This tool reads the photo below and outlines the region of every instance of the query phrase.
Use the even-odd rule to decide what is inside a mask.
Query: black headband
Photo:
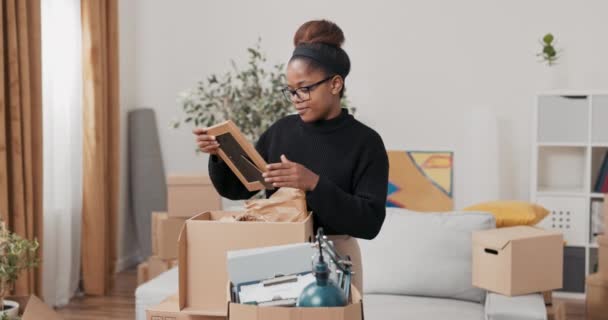
[[[292,55],[292,59],[297,56],[309,58],[319,63],[323,66],[341,76],[344,78],[348,75],[350,67],[350,61],[348,60],[348,56],[344,50],[339,47],[321,43],[314,46],[320,46],[319,48],[304,44],[296,47]],[[335,55],[329,52],[333,50],[337,50],[339,54],[343,54],[346,58],[346,64],[344,65],[336,61]]]

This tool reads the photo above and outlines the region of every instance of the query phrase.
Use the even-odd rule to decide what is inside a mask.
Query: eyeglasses
[[[282,89],[283,94],[288,101],[292,101],[293,96],[297,96],[299,102],[301,102],[310,100],[310,92],[318,86],[323,83],[333,78],[335,76],[333,75],[322,80],[310,85],[306,86],[300,87],[294,90],[287,88]]]

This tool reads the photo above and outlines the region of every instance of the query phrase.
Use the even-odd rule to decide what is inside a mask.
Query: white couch
[[[488,213],[476,212],[419,213],[397,208],[387,208],[387,215],[381,232],[373,241],[359,240],[363,264],[364,310],[366,320],[385,319],[448,319],[453,320],[490,319],[494,320],[505,319],[546,319],[544,300],[540,294],[536,294],[510,298],[486,292],[471,285],[471,232],[478,230],[491,229],[495,227],[494,217]]]
[[[421,320],[461,320],[483,319],[494,320],[506,320],[531,319],[546,320],[544,301],[540,294],[510,298],[486,292],[471,286],[471,231],[493,228],[495,224],[493,216],[485,213],[417,213],[401,209],[387,208],[387,216],[381,233],[372,241],[359,240],[363,260],[364,312],[366,320],[414,319]],[[136,320],[145,320],[145,308],[159,303],[167,297],[176,293],[178,280],[177,269],[175,268],[136,288]]]

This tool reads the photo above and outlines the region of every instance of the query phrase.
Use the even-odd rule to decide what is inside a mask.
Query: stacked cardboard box
[[[563,260],[563,235],[560,233],[527,226],[512,227],[473,232],[473,285],[484,289],[510,297],[535,293],[542,293],[546,306],[547,314],[550,319],[563,319],[563,305],[552,305],[552,290],[562,288]]]
[[[598,273],[588,276],[586,280],[586,307],[587,319],[595,320],[596,319],[608,319],[608,232],[608,194],[606,194],[604,200],[603,221],[604,219],[604,234],[598,237],[598,259],[599,264]]]
[[[162,273],[169,270],[174,267],[178,265],[178,259],[164,260],[156,256],[150,256],[146,261],[139,264],[137,270],[137,280],[138,286],[156,277]]]
[[[138,285],[153,278],[177,265],[178,249],[178,239],[180,231],[187,219],[199,213],[211,210],[221,210],[221,198],[213,186],[209,177],[195,175],[167,176],[167,196],[168,212],[152,212],[151,226],[152,256],[138,266]]]
[[[168,189],[167,196],[168,216],[174,218],[190,218],[197,214],[207,211],[211,211],[222,210],[221,198],[215,189],[209,177],[207,176],[182,175],[182,176],[173,175],[167,178],[167,183]]]
[[[563,235],[558,232],[545,230],[528,226],[519,226],[473,232],[473,262],[472,269],[474,286],[507,296],[515,296],[548,291],[561,288],[562,284],[563,262]]]
[[[587,319],[592,320],[604,320],[608,319],[608,280],[601,279],[600,274],[595,273],[587,277],[586,282],[587,287],[586,300],[586,309]]]

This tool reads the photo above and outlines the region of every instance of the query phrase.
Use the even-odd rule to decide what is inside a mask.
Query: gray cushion
[[[465,212],[433,213],[419,213],[398,208],[387,208],[386,219],[379,235],[373,240],[358,240],[361,247],[364,293],[393,294],[450,298],[478,302],[483,302],[485,291],[472,286],[471,273],[472,250],[471,237],[472,231],[490,229],[495,227],[494,217],[487,213]]]
[[[483,304],[458,300],[436,298],[409,296],[373,294],[366,294],[363,298],[363,304],[364,316],[366,320],[401,320],[405,319],[426,320],[480,320],[484,319],[484,313]]]

